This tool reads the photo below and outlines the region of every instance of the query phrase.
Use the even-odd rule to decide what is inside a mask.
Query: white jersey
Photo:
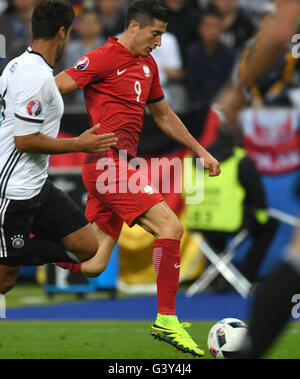
[[[60,127],[60,122],[64,109],[63,101],[55,82],[52,69],[41,55],[28,48],[26,52],[9,63],[0,78],[0,93],[2,100],[0,98],[0,197],[15,200],[22,200],[29,199],[39,194],[46,180],[49,160],[49,154],[21,153],[17,150],[14,141],[14,136],[23,136],[33,134],[38,132],[56,138]]]

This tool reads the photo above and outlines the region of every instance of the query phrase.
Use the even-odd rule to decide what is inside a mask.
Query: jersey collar
[[[48,63],[40,53],[33,51],[31,47],[28,47],[26,51],[30,54],[32,54],[38,57],[40,57],[47,66],[47,67],[51,69],[51,71],[55,70],[53,69],[55,68],[48,64]]]
[[[127,54],[128,54],[128,56],[135,60],[139,60],[143,58],[140,56],[136,57],[124,46],[120,43],[119,42],[118,38],[114,37],[109,37],[108,39],[108,43],[113,44],[117,46],[119,46],[119,48]]]

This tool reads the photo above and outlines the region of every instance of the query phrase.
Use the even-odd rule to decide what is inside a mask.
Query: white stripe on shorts
[[[3,227],[4,225],[5,213],[10,202],[10,200],[9,199],[1,198],[0,203],[0,258],[4,258],[7,257],[7,249],[6,245],[4,229]]]

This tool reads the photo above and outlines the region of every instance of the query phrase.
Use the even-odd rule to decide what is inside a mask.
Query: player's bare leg
[[[84,227],[68,235],[60,241],[66,250],[67,250],[69,255],[72,254],[72,259],[73,263],[56,263],[56,265],[64,269],[67,269],[74,272],[78,274],[82,274],[81,267],[81,263],[93,258],[97,254],[98,246],[98,239],[94,229],[90,223]]]
[[[94,257],[98,249],[98,241],[97,236],[91,224],[89,224],[70,234],[61,240],[62,243],[66,249],[76,255],[80,262],[84,262]]]
[[[86,276],[91,277],[96,277],[103,273],[106,268],[108,264],[113,250],[117,242],[110,236],[104,232],[93,222],[93,227],[97,236],[98,242],[99,242],[97,252],[93,258],[81,264],[81,273]]]
[[[178,288],[180,269],[180,243],[183,233],[183,227],[175,214],[163,200],[155,205],[136,220],[138,224],[155,237],[153,260],[157,275],[158,315],[156,322],[151,329],[151,333],[154,337],[169,343],[183,352],[188,352],[195,356],[204,356],[203,350],[198,347],[184,328],[189,326],[189,324],[180,324],[176,316],[175,299]],[[116,244],[116,240],[104,232],[95,224],[93,224],[99,243],[99,247],[95,256],[84,263],[63,267],[90,277],[97,277],[104,271],[108,264],[112,251]]]
[[[0,265],[0,294],[4,295],[5,294],[13,288],[16,282],[21,266],[12,267],[8,266]]]
[[[81,274],[88,277],[97,277],[103,273],[106,268],[108,264],[113,250],[117,242],[110,236],[104,232],[94,223],[92,225],[92,233],[96,238],[96,248],[95,252],[90,259],[82,259],[82,263],[58,263],[57,265],[62,268],[70,270],[76,273]],[[86,241],[88,246],[89,241]],[[92,243],[95,243],[94,239]]]
[[[203,351],[193,340],[190,335],[186,332],[185,328],[191,326],[188,323],[180,324],[177,318],[176,313],[175,299],[179,284],[180,266],[180,243],[183,233],[183,227],[175,214],[163,200],[151,208],[137,220],[137,223],[157,238],[154,244],[153,261],[156,272],[157,280],[158,314],[155,322],[150,329],[150,333],[154,338],[168,343],[185,353],[189,353],[195,356],[200,357],[204,355]]]

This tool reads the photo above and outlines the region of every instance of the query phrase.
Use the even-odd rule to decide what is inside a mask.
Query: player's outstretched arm
[[[79,136],[74,138],[53,138],[41,133],[36,133],[23,136],[15,136],[14,138],[16,147],[19,152],[25,152],[45,154],[62,154],[75,152],[96,153],[108,151],[112,147],[116,145],[117,139],[113,133],[100,135],[95,134],[96,130],[100,127],[96,125]]]
[[[76,81],[68,74],[64,71],[63,71],[55,77],[56,84],[61,94],[67,94],[75,91],[79,89],[79,87]]]
[[[278,2],[277,13],[273,19],[267,23],[265,27],[261,32],[259,37],[253,46],[245,69],[242,74],[232,85],[225,89],[217,101],[225,117],[230,125],[235,124],[238,111],[245,105],[243,94],[243,90],[245,86],[249,86],[268,69],[281,54],[282,50],[291,39],[296,30],[296,25],[300,15],[300,0],[282,0]]]
[[[194,153],[200,157],[204,159],[204,166],[209,172],[209,176],[217,176],[221,173],[220,166],[219,162],[197,142],[193,136],[189,133],[187,129],[183,123],[179,118],[172,110],[168,104],[168,103],[165,99],[160,102],[149,104],[149,108],[151,112],[156,123],[162,131],[172,139],[179,143],[183,146],[189,149]]]
[[[246,70],[239,79],[239,85],[243,86],[252,82],[264,73],[282,53],[282,50],[291,39],[293,34],[296,32],[296,25],[300,15],[300,0],[283,0],[278,1],[277,12],[273,19],[269,21],[261,32],[259,37],[254,45],[248,61]]]

